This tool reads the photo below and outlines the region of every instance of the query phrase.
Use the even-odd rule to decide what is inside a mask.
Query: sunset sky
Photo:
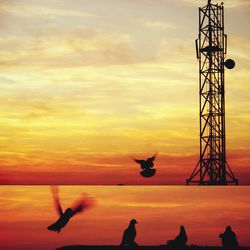
[[[39,250],[50,249],[66,245],[86,244],[97,245],[106,244],[119,245],[123,231],[127,226],[130,220],[134,218],[138,221],[137,228],[137,236],[136,240],[139,245],[156,245],[165,244],[168,239],[173,239],[178,233],[180,225],[184,225],[189,239],[188,244],[221,246],[218,235],[224,231],[227,225],[231,225],[233,230],[236,233],[240,246],[250,246],[250,218],[249,214],[250,206],[250,187],[203,187],[149,187],[118,187],[68,186],[59,188],[61,202],[64,210],[84,193],[96,200],[96,206],[81,214],[76,215],[59,234],[47,230],[47,226],[57,220],[58,216],[54,208],[49,186],[2,186],[0,190],[0,209],[1,213],[0,228],[0,235],[1,249],[9,250],[20,249],[35,249]]]
[[[198,63],[196,59],[194,42],[198,34],[198,7],[206,4],[206,0],[73,0],[1,0],[0,5],[0,87],[0,184],[47,184],[51,183],[72,184],[185,184],[185,179],[190,175],[198,160],[199,155],[198,100]],[[250,0],[224,0],[225,10],[225,31],[228,35],[228,58],[232,58],[237,62],[234,70],[226,71],[226,121],[228,162],[241,184],[250,184],[250,131],[250,61],[249,57],[250,43],[249,23],[250,19]],[[139,167],[131,158],[146,158],[158,152],[156,164],[158,173],[153,179],[147,180],[140,178]]]

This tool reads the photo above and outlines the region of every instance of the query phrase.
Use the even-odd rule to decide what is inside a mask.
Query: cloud
[[[237,36],[233,35],[235,36],[230,36],[229,44],[228,47],[230,47],[230,51],[227,52],[231,54],[231,55],[236,57],[240,59],[240,60],[244,60],[248,62],[248,66],[250,61],[249,55],[245,52],[250,50],[250,38],[245,37],[241,36]]]
[[[236,0],[238,1],[232,0],[225,0],[223,1],[225,6],[231,8],[250,8],[250,4],[249,0]],[[180,0],[182,3],[190,5],[199,6],[199,7],[202,6],[206,5],[206,2],[203,0]],[[210,1],[215,4],[218,2],[215,0]]]
[[[0,13],[9,14],[20,17],[30,18],[39,17],[37,18],[53,19],[59,17],[76,17],[89,18],[93,18],[97,17],[96,15],[89,13],[85,13],[81,11],[66,9],[54,8],[50,8],[39,5],[35,5],[31,3],[18,2],[12,1],[11,2],[7,1],[2,1],[0,4]]]
[[[181,208],[184,207],[191,206],[191,204],[186,204],[182,202],[183,203],[175,203],[157,202],[125,202],[124,201],[123,206],[128,207],[136,207],[141,208],[139,207],[149,208],[153,208],[162,209],[160,208],[169,209]]]
[[[226,7],[233,8],[250,8],[250,4],[249,0],[224,0],[224,1],[219,1],[219,3],[224,2],[224,4]],[[179,0],[175,1],[175,3],[178,4],[192,6],[201,7],[206,5],[207,3],[207,1],[201,0]],[[160,4],[158,3],[165,4],[169,4],[173,3],[173,1],[171,0],[145,0],[145,3],[152,4]],[[218,1],[216,0],[215,0],[210,1],[214,4],[216,4]]]
[[[158,21],[160,20],[151,21],[143,19],[138,19],[139,24],[140,24],[144,27],[148,29],[153,30],[163,31],[169,29],[176,29],[176,26],[174,24],[166,23],[168,22]]]
[[[133,49],[132,43],[128,34],[108,34],[103,31],[93,30],[81,28],[82,29],[69,34],[59,34],[55,35],[51,34],[42,34],[38,36],[33,36],[22,38],[13,36],[1,40],[1,47],[6,49],[0,52],[0,57],[1,67],[32,67],[36,66],[43,67],[51,67],[55,68],[60,67],[68,67],[97,65],[118,64],[125,64],[134,62],[136,57],[136,53]]]

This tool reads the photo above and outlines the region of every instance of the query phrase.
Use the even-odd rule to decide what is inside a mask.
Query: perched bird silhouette
[[[156,153],[155,155],[151,157],[146,160],[142,160],[134,159],[135,162],[139,164],[140,164],[141,168],[142,169],[144,170],[139,173],[144,177],[150,177],[154,176],[154,175],[156,171],[156,169],[153,169],[154,165],[153,161],[154,161],[157,155]]]
[[[137,221],[134,219],[132,219],[129,224],[128,228],[126,229],[125,230],[123,234],[122,240],[120,246],[137,246],[137,243],[135,241],[136,235],[136,231],[135,224],[137,224]]]
[[[181,247],[185,246],[186,242],[187,244],[188,239],[184,226],[180,226],[180,230],[179,233],[174,240],[171,240],[167,241],[167,245],[171,247]]]
[[[232,231],[231,226],[227,226],[225,232],[219,235],[219,238],[220,236],[222,242],[223,248],[228,249],[237,249],[239,246],[235,232]]]
[[[68,208],[63,212],[61,205],[59,200],[58,191],[57,187],[51,187],[51,190],[53,195],[55,207],[60,217],[59,218],[56,222],[51,225],[47,227],[47,229],[59,233],[63,227],[65,227],[71,218],[78,213],[82,212],[93,205],[93,201],[88,198],[82,198],[76,202],[73,206],[73,208]]]

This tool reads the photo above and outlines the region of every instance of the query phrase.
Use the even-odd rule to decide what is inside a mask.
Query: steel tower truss
[[[199,9],[199,36],[196,42],[196,52],[199,63],[199,91],[200,97],[199,101],[200,113],[200,159],[189,179],[187,179],[187,185],[191,184],[208,185],[224,185],[233,184],[237,185],[238,181],[231,170],[226,160],[225,116],[225,111],[224,72],[225,65],[224,61],[227,50],[227,37],[224,33],[224,5],[212,4],[210,0],[207,5]]]

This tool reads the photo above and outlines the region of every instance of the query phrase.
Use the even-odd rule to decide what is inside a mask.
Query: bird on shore
[[[124,231],[122,239],[120,246],[137,246],[137,243],[135,241],[136,235],[136,231],[135,224],[137,224],[137,221],[134,219],[133,218],[130,222],[128,227]]]
[[[188,239],[184,226],[180,226],[180,230],[179,233],[174,240],[168,240],[167,242],[167,246],[176,248],[177,247],[184,247],[186,244],[188,240]]]
[[[141,160],[135,159],[133,160],[137,163],[140,164],[141,169],[142,169],[144,170],[139,173],[144,177],[151,177],[155,174],[156,170],[157,169],[153,169],[154,165],[154,163],[153,163],[157,155],[156,153],[155,155],[145,160]]]
[[[72,207],[73,208],[68,208],[63,212],[61,205],[59,200],[58,191],[56,187],[52,187],[51,190],[53,195],[55,207],[60,217],[59,218],[56,222],[47,227],[48,230],[57,232],[58,233],[60,232],[62,228],[66,226],[71,218],[78,213],[85,211],[85,210],[93,205],[93,201],[88,198],[82,198],[75,203]]]

